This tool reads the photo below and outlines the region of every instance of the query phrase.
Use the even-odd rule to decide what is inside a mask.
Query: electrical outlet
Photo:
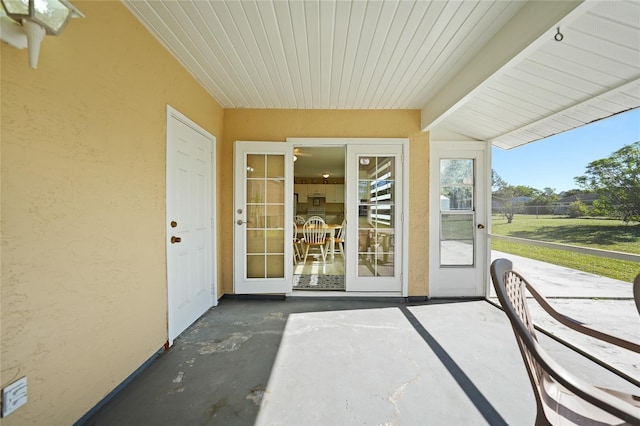
[[[5,417],[27,402],[27,378],[24,377],[5,387],[2,392],[2,417]]]

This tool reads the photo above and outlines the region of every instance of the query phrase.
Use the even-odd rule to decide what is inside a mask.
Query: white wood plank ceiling
[[[527,2],[523,1],[285,0],[229,0],[223,1],[121,0],[130,10],[224,108],[349,109],[422,109],[456,75]],[[640,105],[640,0],[588,2],[567,26],[562,26],[563,42],[553,41],[553,33],[546,34],[550,40],[525,51],[506,68],[490,76],[467,97],[433,124],[439,128],[450,130],[471,139],[490,140],[497,146],[508,148],[542,138]]]
[[[338,0],[306,1],[294,0],[224,1],[126,0],[125,4],[190,72],[224,108],[365,109],[422,108],[431,95],[465,64],[523,4],[519,2],[497,1],[468,2],[452,1],[386,1]]]
[[[474,93],[467,102],[440,122],[439,126],[476,139],[492,141],[494,145],[507,149],[569,130],[623,111],[640,107],[640,1],[603,1],[587,3],[576,19],[567,26],[560,25],[561,41],[555,41],[556,28],[547,35],[547,39],[540,46],[525,54],[521,60],[495,78],[489,79],[485,85]]]

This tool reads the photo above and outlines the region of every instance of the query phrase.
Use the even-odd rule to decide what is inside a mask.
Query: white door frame
[[[491,210],[490,196],[491,180],[490,143],[482,141],[430,141],[430,158],[429,249],[429,297],[486,297],[488,293],[488,270],[490,255],[490,243],[489,238],[491,227]],[[452,152],[452,158],[462,155],[463,151],[482,151],[483,154],[479,160],[483,165],[483,176],[477,176],[475,194],[482,203],[482,209],[476,209],[476,222],[474,226],[477,252],[474,268],[463,268],[452,267],[440,268],[440,261],[440,168],[439,159],[443,153]],[[474,282],[473,289],[468,290],[468,294],[463,294],[459,289],[448,289],[442,282],[440,271],[445,269],[462,281],[462,276],[467,277],[472,269]],[[485,229],[476,229],[477,224],[483,224]],[[455,274],[456,270],[460,274]]]
[[[210,289],[212,302],[211,306],[216,306],[218,303],[217,280],[217,234],[216,229],[217,223],[216,216],[216,192],[217,188],[216,183],[216,163],[215,159],[216,147],[216,137],[171,106],[167,104],[166,111],[167,116],[166,141],[168,154],[170,145],[173,141],[169,123],[173,120],[177,120],[211,141],[211,153],[210,164],[211,178],[210,182],[211,188],[211,233],[210,237],[211,269]],[[170,346],[176,336],[171,336],[170,327],[171,305],[169,283],[169,275],[168,272],[166,276],[167,284],[167,341]],[[171,227],[169,222],[174,219],[169,217],[169,212],[165,205],[165,260],[168,265],[168,261]],[[166,188],[168,188],[170,176],[168,172],[170,159],[167,155],[165,172],[166,184]],[[169,201],[165,193],[165,204]]]
[[[408,283],[409,267],[408,263],[409,219],[409,160],[409,139],[405,138],[299,138],[288,138],[285,140],[293,146],[306,146],[311,147],[361,145],[401,145],[403,150],[403,156],[404,158],[402,170],[403,185],[402,192],[402,203],[401,207],[403,217],[401,233],[402,237],[401,254],[401,261],[400,263],[402,288],[400,292],[352,292],[350,293],[340,292],[336,295],[342,295],[349,294],[349,296],[376,297],[408,297]],[[333,292],[315,292],[320,296],[331,296]],[[345,206],[348,206],[350,201],[348,192],[345,192]],[[348,167],[346,167],[345,174],[345,188],[349,177],[348,172]],[[349,265],[345,261],[345,278],[348,267],[354,267]],[[317,294],[308,292],[304,294],[315,295]]]

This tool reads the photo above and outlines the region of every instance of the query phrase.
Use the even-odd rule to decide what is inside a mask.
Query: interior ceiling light
[[[370,164],[370,159],[367,157],[360,157],[360,159],[359,161],[361,165],[366,166]]]
[[[29,50],[29,61],[31,68],[37,68],[40,46],[45,34],[57,36],[61,33],[70,18],[85,17],[81,12],[66,0],[0,0],[2,7],[2,29],[1,38],[13,46],[20,49],[25,48],[25,43]]]
[[[297,161],[298,157],[295,155],[294,154],[293,159],[294,162]]]
[[[324,179],[328,179],[330,175],[329,173],[325,173],[322,175]]]

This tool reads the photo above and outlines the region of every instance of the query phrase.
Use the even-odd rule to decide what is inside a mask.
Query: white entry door
[[[293,255],[293,145],[282,142],[251,142],[237,141],[234,146],[234,290],[235,294],[274,293],[287,293],[292,291]]]
[[[403,145],[349,144],[347,148],[347,177],[346,181],[347,219],[346,241],[347,263],[345,267],[346,273],[346,290],[364,292],[401,292],[403,288],[403,231],[404,224],[403,205]]]
[[[169,106],[167,112],[166,227],[167,249],[168,315],[168,339],[169,345],[173,344],[173,340],[212,306],[215,301],[213,228],[213,189],[212,184],[215,137],[211,135],[184,116]]]
[[[430,155],[430,266],[429,297],[476,297],[485,295],[485,284],[487,272],[487,254],[488,250],[486,196],[488,184],[485,165],[488,160],[488,145],[483,142],[438,142],[432,141]]]

